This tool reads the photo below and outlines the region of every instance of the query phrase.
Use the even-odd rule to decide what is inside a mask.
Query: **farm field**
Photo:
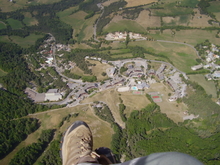
[[[176,7],[176,2],[172,2],[174,3],[167,3],[156,5],[156,7],[163,7],[163,9],[152,9],[151,12],[152,10],[152,15],[157,16],[175,16],[182,15],[191,14],[193,10],[192,8],[186,8],[180,7]]]
[[[0,42],[11,42],[8,37],[9,36],[4,35],[2,36],[0,36]]]
[[[19,29],[23,27],[23,25],[20,21],[10,18],[8,19],[7,20],[7,21],[13,30],[14,29]]]
[[[78,8],[76,7],[72,7],[56,14],[60,17],[61,21],[62,21],[72,26],[73,30],[73,38],[77,37],[79,41],[84,40],[82,39],[86,40],[90,39],[93,35],[93,25],[95,21],[99,16],[99,14],[95,15],[91,18],[84,20],[84,19],[87,14],[87,13],[83,11],[79,11],[73,14],[70,14]]]
[[[24,17],[23,22],[28,26],[37,25],[38,23],[37,19],[33,17],[32,16],[30,12],[26,12],[24,13],[25,19]]]
[[[105,33],[119,31],[124,31],[141,32],[146,32],[146,29],[135,21],[131,20],[126,20],[121,18],[123,17],[120,16],[115,16],[108,25],[107,25],[103,28],[103,32]]]
[[[42,37],[43,37],[43,35],[39,35],[31,34],[30,35],[24,38],[17,36],[10,36],[11,39],[13,43],[15,43],[24,48],[27,48],[31,46],[32,45],[34,45],[36,40]]]
[[[209,81],[205,79],[204,75],[200,74],[195,74],[197,75],[189,75],[190,80],[196,82],[203,87],[208,95],[212,95],[213,98],[216,98],[217,96],[215,85],[213,81]]]
[[[190,67],[198,63],[195,61],[197,57],[195,51],[191,48],[187,46],[178,44],[167,43],[159,42],[140,41],[137,42],[131,42],[130,41],[129,46],[140,46],[145,48],[145,49],[157,54],[167,56],[173,63],[173,65],[182,71],[187,72],[191,71]]]
[[[188,44],[190,44],[194,46],[199,43],[201,43],[205,41],[207,38],[211,43],[216,44],[217,44],[220,42],[220,38],[216,38],[217,31],[215,30],[210,31],[204,30],[195,30],[191,29],[193,30],[185,30],[175,31],[175,34],[176,35],[172,36],[172,31],[170,30],[164,30],[163,33],[161,33],[157,30],[150,30],[150,32],[148,35],[152,37],[157,40],[166,40],[171,41],[184,42]]]
[[[150,27],[160,27],[161,25],[160,17],[154,16],[149,16],[150,12],[146,10],[142,10],[144,11],[141,11],[137,19],[134,20],[143,27],[145,28]]]
[[[5,29],[6,27],[6,25],[2,22],[0,20],[0,29]]]
[[[111,55],[112,58],[130,58],[134,56],[130,53],[125,53],[125,54]]]
[[[127,3],[126,7],[130,7],[143,5],[155,2],[157,2],[157,0],[143,0],[139,1],[135,0],[137,1],[131,0],[125,0]]]
[[[151,103],[150,102],[145,95],[137,95],[131,94],[133,93],[129,91],[127,92],[120,92],[120,96],[123,101],[123,103],[126,107],[125,111],[126,117],[129,117],[131,112],[135,110],[139,110],[146,107],[146,106]]]

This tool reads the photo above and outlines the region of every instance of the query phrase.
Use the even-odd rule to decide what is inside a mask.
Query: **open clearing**
[[[2,0],[0,1],[1,11],[3,12],[7,12],[14,11],[18,9],[20,9],[24,6],[25,6],[28,1],[29,0],[16,0],[16,3],[13,3],[8,0]]]
[[[0,29],[5,29],[6,27],[5,23],[1,21],[0,22]]]
[[[7,20],[7,21],[13,30],[14,29],[19,29],[23,27],[23,25],[20,21],[10,18],[8,19]]]
[[[24,38],[17,36],[10,36],[10,37],[12,41],[13,42],[24,48],[27,48],[31,46],[32,45],[34,45],[36,40],[42,37],[43,37],[43,35],[39,35],[31,34],[30,35]]]
[[[101,81],[106,79],[108,78],[107,74],[106,76],[102,76],[103,71],[104,72],[106,73],[106,69],[111,67],[113,67],[108,64],[102,64],[101,62],[92,60],[89,60],[90,63],[95,64],[96,64],[96,66],[92,66],[92,71],[93,75],[94,75],[96,76],[98,81]]]
[[[209,31],[205,30],[195,30],[191,29],[193,30],[185,30],[175,31],[175,35],[173,36],[171,30],[164,30],[163,33],[159,33],[161,32],[157,30],[150,30],[150,32],[148,35],[154,38],[154,39],[161,40],[175,41],[180,42],[184,42],[190,44],[194,46],[199,43],[201,43],[205,41],[207,38],[211,43],[215,44],[219,44],[220,40],[220,38],[216,38],[215,36],[217,32],[216,30]]]
[[[191,71],[190,67],[198,63],[196,61],[197,56],[195,51],[191,48],[185,45],[169,43],[157,42],[141,41],[137,41],[139,42],[131,42],[130,41],[129,46],[139,46],[143,47],[147,50],[157,54],[166,56],[173,62],[174,66],[181,70],[182,71],[186,72],[190,72]]]
[[[116,122],[123,128],[125,127],[125,123],[122,120],[119,113],[119,109],[118,105],[120,102],[119,98],[119,94],[116,90],[115,88],[111,88],[113,89],[109,89],[102,92],[97,93],[97,94],[90,98],[87,98],[81,102],[84,103],[97,101],[101,101],[106,103],[109,107],[112,113],[115,120],[115,122]]]
[[[184,114],[183,112],[187,110],[187,106],[185,104],[181,103],[171,102],[167,99],[169,99],[168,93],[172,93],[171,89],[162,83],[154,83],[156,84],[151,84],[151,87],[146,91],[149,92],[160,92],[161,96],[162,94],[162,100],[164,101],[156,103],[160,106],[160,108],[162,113],[164,113],[171,119],[176,123],[181,122],[183,122],[183,118]]]
[[[0,42],[11,42],[8,37],[9,36],[4,35],[2,36],[0,36]]]
[[[133,20],[131,20],[123,19],[122,16],[115,16],[108,25],[107,25],[103,28],[103,32],[107,32],[124,31],[141,32],[146,32],[146,29],[135,21]]]
[[[0,77],[7,75],[7,72],[3,71],[5,70],[0,69]]]
[[[25,19],[24,17],[23,22],[28,26],[37,25],[38,23],[37,19],[33,17],[32,16],[30,12],[26,12],[24,13]]]
[[[157,0],[125,0],[127,3],[126,7],[130,7],[143,5],[155,2],[157,2]]]
[[[135,110],[141,110],[141,109],[146,107],[150,102],[145,95],[137,95],[131,94],[133,93],[129,91],[127,92],[120,92],[120,96],[123,101],[123,103],[126,107],[125,111],[126,117],[129,117],[131,112]]]
[[[204,75],[200,74],[195,74],[197,75],[189,75],[190,80],[193,81],[197,82],[197,83],[203,87],[208,95],[212,95],[213,98],[216,98],[217,96],[215,85],[213,81],[209,81],[205,79]]]
[[[174,3],[166,3],[158,5],[157,6],[157,7],[161,7],[164,9],[151,9],[152,13],[152,15],[157,16],[175,16],[182,15],[191,14],[193,10],[192,8],[186,8],[180,7],[176,7],[176,2],[172,2]]]
[[[105,1],[105,2],[101,4],[104,6],[108,6],[112,3],[119,1],[117,0],[107,0],[109,1]]]
[[[85,20],[84,19],[87,14],[87,13],[83,11],[79,11],[73,14],[71,14],[73,11],[77,9],[77,7],[72,7],[70,8],[58,13],[57,15],[60,17],[61,21],[62,21],[72,26],[73,30],[74,30],[73,34],[73,38],[78,37],[79,42],[80,41],[84,39],[85,40],[86,40],[90,39],[93,35],[93,25],[95,21],[99,16],[99,14],[97,14],[90,18]]]
[[[88,77],[88,74],[84,74],[84,71],[79,68],[80,67],[75,66],[72,70],[71,68],[71,73],[72,73],[82,76],[87,75]]]
[[[153,16],[149,16],[150,12],[148,10],[145,10],[141,11],[138,17],[135,21],[142,26],[146,28],[149,27],[159,27],[161,26],[160,17]]]

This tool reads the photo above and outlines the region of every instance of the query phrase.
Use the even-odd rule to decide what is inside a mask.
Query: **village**
[[[220,70],[220,64],[219,66],[218,62],[220,58],[219,53],[219,49],[216,45],[212,44],[210,45],[212,46],[202,46],[202,50],[204,50],[206,54],[205,53],[205,58],[201,64],[193,66],[190,68],[194,71],[198,70],[205,69],[210,71],[210,73],[206,74],[205,77],[208,80],[219,80],[220,78],[220,73],[219,68]]]

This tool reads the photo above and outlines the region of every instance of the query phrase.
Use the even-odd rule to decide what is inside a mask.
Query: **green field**
[[[12,0],[16,3],[13,3],[8,0],[2,0],[0,1],[1,11],[4,12],[8,12],[17,10],[22,8],[27,5],[31,5],[46,4],[53,3],[61,1],[62,0],[34,0],[30,2],[27,2],[30,0]]]
[[[203,87],[208,95],[212,95],[213,98],[216,98],[217,96],[215,85],[213,81],[207,81],[204,76],[205,75],[197,74],[195,75],[189,75],[190,80],[193,81],[197,82],[197,83]]]
[[[24,13],[25,18],[23,20],[24,23],[28,26],[36,25],[38,22],[36,18],[32,17],[31,13],[27,12]]]
[[[23,27],[23,25],[20,21],[10,18],[8,19],[7,20],[7,21],[13,30],[14,29],[19,29]]]
[[[7,75],[7,72],[6,72],[1,69],[0,70],[0,77]]]
[[[152,15],[159,16],[175,16],[182,15],[191,14],[193,10],[192,8],[186,8],[180,7],[176,7],[176,2],[172,3],[166,3],[157,5],[156,7],[162,7],[165,9],[152,9]]]
[[[73,38],[77,37],[79,41],[83,40],[87,40],[91,38],[93,35],[93,25],[95,21],[99,16],[99,14],[95,15],[92,17],[88,19],[84,19],[87,14],[87,13],[83,11],[79,11],[75,13],[73,13],[74,11],[78,9],[78,7],[72,7],[70,8],[65,10],[61,12],[57,13],[57,15],[60,19],[62,21],[72,26],[73,30]]]
[[[11,42],[8,37],[9,36],[4,35],[2,36],[0,36],[0,42]]]
[[[129,20],[119,20],[121,21],[114,22],[110,22],[108,25],[103,28],[103,32],[108,32],[123,31],[141,32],[146,32],[146,29],[139,24],[135,21]]]
[[[5,29],[6,27],[6,25],[0,21],[0,29]]]
[[[220,12],[220,1],[212,1],[214,2],[210,2],[210,6],[208,7],[208,11],[211,12],[215,13],[216,12]]]
[[[32,45],[34,45],[36,40],[42,37],[43,37],[43,35],[39,35],[31,34],[30,35],[24,38],[17,36],[10,36],[11,40],[12,38],[12,42],[13,42],[24,48],[27,48],[31,46]]]
[[[136,42],[131,42],[130,41],[129,46],[139,46],[143,47],[147,50],[154,53],[168,57],[172,62],[174,66],[184,72],[189,72],[191,71],[190,67],[196,64],[197,64],[196,59],[197,58],[196,53],[193,49],[187,46],[183,45],[170,43],[156,42],[143,41],[140,41]],[[164,58],[160,57],[155,57],[155,59],[162,59],[166,61],[168,61]]]
[[[196,45],[199,43],[204,42],[207,38],[211,43],[215,44],[219,44],[220,39],[215,37],[217,32],[217,30],[210,31],[204,30],[185,30],[175,31],[175,35],[173,36],[171,35],[172,31],[170,30],[164,30],[161,34],[159,30],[151,30],[149,36],[153,37],[154,39],[161,40],[175,41],[180,42],[184,42],[195,46]]]

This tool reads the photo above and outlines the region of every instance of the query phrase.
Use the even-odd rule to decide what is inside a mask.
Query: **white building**
[[[203,68],[203,64],[198,64],[200,65],[192,66],[191,69],[195,71],[196,70]]]

